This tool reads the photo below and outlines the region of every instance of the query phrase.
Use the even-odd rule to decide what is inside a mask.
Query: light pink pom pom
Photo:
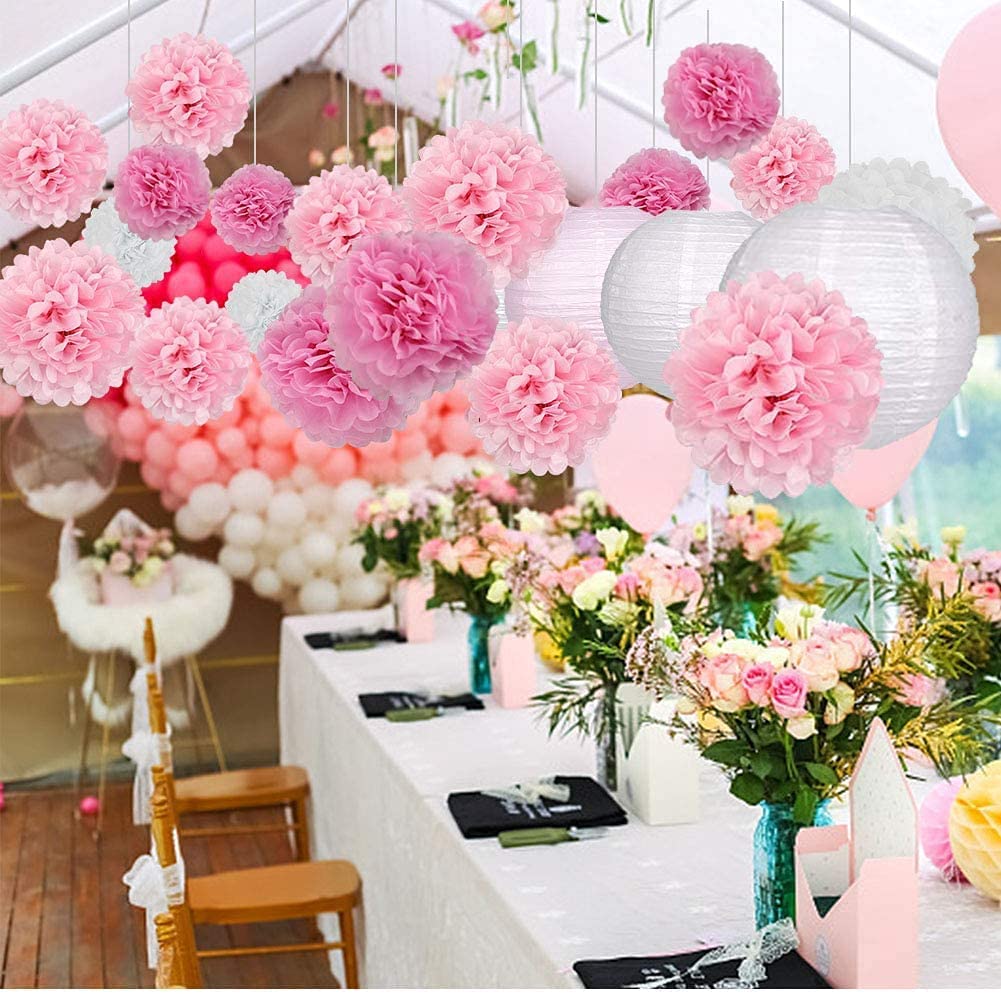
[[[809,485],[828,483],[841,457],[865,439],[879,401],[881,356],[864,320],[852,314],[840,293],[828,291],[819,279],[808,283],[798,273],[782,279],[773,273],[759,273],[743,284],[732,281],[724,292],[710,293],[706,305],[693,312],[693,323],[680,334],[680,347],[666,363],[664,374],[675,400],[669,412],[680,442],[693,448],[693,461],[710,472],[714,482],[731,484],[739,493],[759,491],[769,499],[784,491],[796,497]]]
[[[449,233],[463,238],[483,255],[501,283],[526,274],[531,262],[551,244],[567,208],[565,179],[553,158],[530,136],[514,128],[473,120],[434,138],[420,150],[419,159],[403,183],[403,194],[417,229]]]
[[[834,151],[826,139],[809,123],[796,118],[778,118],[769,133],[745,151],[734,156],[730,163],[733,174],[731,185],[741,204],[755,217],[767,219],[796,204],[816,201],[820,188],[831,182],[836,172]]]
[[[307,277],[320,282],[329,281],[336,265],[348,252],[356,239],[363,235],[381,232],[401,232],[410,227],[404,206],[384,176],[360,166],[341,165],[311,178],[307,187],[296,199],[287,220],[290,253]]]
[[[87,211],[104,183],[108,162],[107,144],[99,129],[83,114],[63,102],[39,99],[12,111],[0,121],[0,206],[21,220],[44,227],[62,225]]]
[[[614,359],[586,331],[571,323],[528,318],[499,332],[487,357],[469,379],[469,421],[475,434],[481,438],[486,452],[512,471],[557,474],[580,462],[597,441],[608,432],[621,393]]]
[[[949,833],[949,815],[955,797],[963,786],[963,778],[957,776],[936,785],[921,804],[919,815],[919,833],[922,847],[926,855],[933,865],[941,871],[947,881],[965,883],[967,879],[954,860]]]
[[[131,116],[136,129],[148,143],[160,142],[183,146],[192,150],[201,158],[216,154],[230,145],[246,119],[251,93],[249,80],[245,71],[226,46],[210,38],[183,33],[150,48],[143,57],[125,91],[132,102]]]
[[[339,365],[328,343],[329,328],[324,313],[326,295],[323,289],[314,286],[306,289],[300,298],[287,306],[280,317],[268,328],[258,354],[261,368],[261,380],[273,403],[291,424],[302,429],[310,439],[334,448],[345,445],[364,446],[371,442],[385,442],[406,419],[405,411],[392,394],[380,400],[355,384],[350,373]]]
[[[287,242],[286,218],[296,197],[295,189],[290,180],[278,170],[263,164],[248,164],[240,168],[226,179],[212,198],[211,217],[217,232],[228,245],[237,251],[249,254],[268,254],[276,251]]]
[[[243,389],[252,361],[245,337],[239,328],[216,303],[181,297],[152,311],[137,337],[130,380],[132,390],[156,419],[184,425],[201,425],[220,416],[230,409]]]
[[[710,203],[710,191],[702,170],[688,159],[676,152],[665,149],[648,148],[634,154],[615,170],[603,185],[600,195],[601,206],[630,206],[638,208],[652,215],[658,215],[668,210],[708,210]]]
[[[4,268],[0,288],[0,363],[4,379],[22,395],[43,403],[82,405],[121,385],[128,365],[133,338],[144,316],[144,300],[130,277],[120,269],[113,257],[81,241],[71,245],[57,238],[16,257],[12,265]]]
[[[114,187],[115,206],[119,216],[133,232],[143,238],[164,239],[181,236],[193,228],[208,209],[211,187],[209,173],[203,162],[191,150],[167,145],[145,145],[131,150],[120,164]]]
[[[683,51],[670,68],[663,92],[664,118],[674,136],[684,148],[700,157],[727,158],[747,147],[771,128],[779,109],[779,83],[772,66],[760,52],[744,45],[720,43],[703,43]]]
[[[331,344],[339,360],[350,370],[356,383],[378,395],[393,394],[409,413],[433,392],[448,389],[486,355],[497,326],[496,297],[488,269],[479,256],[458,238],[423,232],[372,235],[360,242],[338,269],[327,301]]]

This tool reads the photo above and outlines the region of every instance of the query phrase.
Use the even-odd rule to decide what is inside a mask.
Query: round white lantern
[[[504,294],[504,307],[508,321],[518,322],[527,316],[571,322],[589,331],[599,344],[608,345],[601,314],[601,293],[602,281],[610,260],[624,239],[650,218],[648,214],[634,207],[595,208],[571,207],[567,211],[553,244],[525,279],[511,281]],[[623,382],[635,382],[630,377]]]
[[[852,312],[865,320],[882,354],[883,389],[873,424],[864,448],[879,448],[910,434],[936,418],[958,392],[969,371],[979,331],[979,311],[973,285],[963,261],[948,240],[919,218],[898,209],[865,210],[801,205],[776,216],[745,242],[727,269],[725,279],[742,281],[757,272],[773,271],[784,277],[797,272],[809,279],[820,278],[828,289],[840,291]]]
[[[605,274],[601,296],[601,313],[607,339],[619,361],[629,373],[632,382],[638,381],[659,394],[668,395],[663,376],[663,367],[668,357],[677,349],[680,332],[689,325],[693,308],[703,305],[709,293],[718,289],[724,273],[735,251],[761,224],[745,214],[736,212],[670,211],[646,221],[623,241],[612,257]]]

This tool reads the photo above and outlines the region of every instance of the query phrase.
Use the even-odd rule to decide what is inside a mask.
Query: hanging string
[[[882,552],[879,540],[879,535],[875,508],[866,511],[866,520],[868,524],[867,549],[868,611],[869,630],[876,634],[875,567],[874,561],[878,555],[881,561]]]
[[[780,19],[781,29],[780,56],[780,79],[781,83],[780,98],[781,115],[785,117],[785,0],[782,0],[781,5]]]
[[[853,29],[853,21],[852,0],[848,0],[848,167],[852,165],[853,157],[853,94],[852,89]]]
[[[653,14],[650,25],[651,69],[651,129],[652,135],[651,144],[652,148],[657,148],[657,102],[656,98],[657,80],[657,61],[656,8],[657,0],[650,0],[653,4]]]
[[[345,0],[346,19],[345,24],[345,70],[344,74],[345,82],[345,146],[347,154],[347,164],[352,165],[353,157],[350,137],[351,119],[351,44],[351,0]]]
[[[131,80],[131,65],[132,61],[131,50],[131,24],[132,18],[131,9],[131,0],[127,0],[127,85]],[[127,151],[131,151],[131,97],[129,96],[127,100]]]
[[[253,161],[256,166],[258,158],[257,143],[258,132],[257,109],[258,98],[257,75],[257,0],[253,0],[253,41],[252,64],[253,106],[253,134],[252,138],[253,154]]]
[[[206,26],[210,8],[211,0],[205,0],[197,32],[199,35],[203,33]]]
[[[525,78],[524,55],[523,29],[524,21],[524,1],[518,14],[519,34],[518,45],[519,49],[519,130],[524,130],[524,90]]]
[[[712,497],[712,488],[711,479],[708,471],[705,471],[704,482],[704,496],[706,519],[706,532],[707,554],[710,561],[714,558],[715,549],[714,523]]]
[[[592,33],[593,37],[593,91],[594,113],[594,175],[593,179],[594,185],[594,200],[597,207],[599,199],[599,177],[598,144],[599,131],[598,126],[598,60],[599,10],[599,0],[594,0]]]
[[[710,11],[708,7],[706,10],[706,44],[710,44]],[[705,164],[705,176],[707,187],[709,186],[709,177],[710,161],[709,156],[707,153]]]
[[[398,87],[399,66],[398,59],[398,0],[394,0],[393,54],[393,89],[394,111],[394,142],[393,181],[394,187],[398,186],[398,148],[399,138],[398,115],[399,106]]]

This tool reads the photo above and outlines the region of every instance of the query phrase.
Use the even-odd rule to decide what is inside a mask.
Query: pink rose
[[[790,648],[790,664],[805,677],[809,691],[826,691],[834,687],[839,681],[839,671],[835,654],[830,640],[821,635],[814,634],[809,639],[793,642]]]
[[[380,106],[383,102],[383,97],[381,91],[377,88],[367,88],[363,90],[363,104],[371,106]]]
[[[757,561],[767,552],[776,546],[781,540],[784,532],[774,523],[767,520],[750,528],[743,537],[743,548],[748,560]]]
[[[458,558],[459,567],[473,579],[480,579],[486,575],[490,565],[490,555],[473,536],[464,535],[457,540],[454,546],[454,550]]]
[[[630,601],[634,600],[639,590],[640,582],[639,578],[635,574],[627,573],[620,576],[617,580],[614,589],[614,596],[623,600]]]
[[[477,23],[471,20],[467,20],[451,26],[451,30],[455,36],[471,55],[479,54],[480,48],[476,43],[487,33]]]
[[[131,560],[128,554],[121,550],[116,550],[110,557],[108,564],[110,571],[117,574],[123,574],[127,573],[131,565]]]
[[[742,671],[747,661],[741,656],[730,653],[722,653],[703,662],[699,670],[699,682],[708,690],[716,708],[721,711],[735,711],[750,704],[750,700],[742,682]]]
[[[977,610],[986,620],[994,622],[1001,622],[1001,585],[990,580],[972,584],[969,589],[971,594],[975,599],[975,606]]]
[[[947,559],[940,558],[929,561],[925,564],[922,571],[922,577],[925,583],[934,590],[940,591],[947,597],[951,597],[958,592],[960,585],[960,573],[958,565]]]
[[[795,718],[804,715],[808,689],[806,677],[796,669],[782,669],[774,677],[771,683],[769,694],[772,705],[777,713],[784,718]]]
[[[775,673],[774,667],[770,663],[760,662],[751,665],[744,670],[741,679],[742,684],[751,703],[761,706],[768,702],[770,690]]]
[[[944,698],[946,691],[946,683],[944,679],[937,679],[921,674],[908,674],[897,681],[894,697],[903,704],[915,707],[924,708],[930,707],[936,704]]]

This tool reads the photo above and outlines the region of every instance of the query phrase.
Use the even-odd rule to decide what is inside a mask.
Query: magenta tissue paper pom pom
[[[460,236],[481,253],[493,269],[501,287],[511,278],[525,276],[532,261],[552,243],[567,208],[566,182],[554,159],[530,136],[514,128],[473,120],[434,138],[420,150],[419,158],[404,181],[403,192],[416,228]]]
[[[705,305],[693,312],[692,324],[681,333],[679,347],[665,365],[664,375],[674,399],[669,412],[680,442],[693,448],[693,461],[710,472],[714,482],[731,484],[740,494],[758,491],[770,498],[784,492],[797,497],[808,485],[828,483],[841,458],[865,439],[879,401],[881,355],[864,320],[852,314],[840,292],[829,292],[819,279],[807,283],[799,273],[783,279],[773,273],[759,273],[742,284],[732,280],[724,292],[711,292]]]
[[[527,317],[499,333],[484,362],[471,375],[468,387],[470,405],[468,417],[474,433],[482,439],[485,452],[504,466],[518,473],[557,474],[581,462],[591,448],[609,431],[617,403],[621,397],[618,374],[612,356],[584,330],[571,323]]]
[[[731,185],[741,204],[756,218],[767,219],[796,204],[816,201],[820,188],[832,181],[836,173],[835,154],[829,142],[808,122],[795,118],[778,118],[768,134],[731,159],[730,165],[733,175]]]
[[[700,157],[727,158],[747,147],[770,129],[778,114],[780,93],[777,76],[767,59],[757,50],[743,45],[722,43],[703,43],[683,51],[670,68],[663,92],[664,118],[674,136],[685,149]]]
[[[150,48],[143,57],[125,91],[131,102],[131,117],[136,129],[148,143],[161,142],[190,148],[201,158],[216,154],[230,145],[245,121],[251,96],[251,88],[246,72],[227,47],[211,38],[183,33]]]
[[[937,784],[922,802],[919,814],[919,832],[922,848],[932,864],[941,871],[947,881],[962,883],[967,881],[954,859],[949,833],[949,815],[955,797],[964,784],[963,778],[958,776]]]
[[[347,445],[362,447],[371,442],[383,442],[406,421],[406,413],[392,393],[380,399],[357,386],[350,373],[340,366],[328,343],[329,327],[324,314],[326,291],[314,285],[306,289],[300,299],[287,306],[280,318],[269,327],[258,353],[262,382],[276,407],[292,425],[302,429],[310,439],[335,448]]]
[[[668,210],[702,210],[710,207],[710,190],[702,170],[690,160],[676,152],[665,149],[648,148],[634,154],[615,170],[605,182],[600,193],[600,202],[604,207],[629,206],[638,208],[653,216]]]
[[[337,271],[327,300],[330,342],[338,359],[352,372],[355,382],[377,395],[395,394],[409,413],[435,390],[447,390],[487,354],[497,326],[497,300],[489,271],[481,258],[459,239],[434,233],[415,232],[403,234],[378,234],[359,242]]]
[[[226,243],[239,252],[250,254],[268,254],[276,251],[287,242],[286,218],[296,197],[295,188],[289,179],[281,172],[265,164],[248,164],[240,168],[225,180],[212,198],[211,217],[217,232]]]
[[[386,179],[373,170],[358,166],[339,165],[312,178],[296,199],[287,220],[290,254],[305,276],[315,281],[329,281],[336,265],[348,252],[357,238],[368,233],[405,231],[410,227],[404,206]]]
[[[145,312],[143,299],[135,284],[110,255],[81,241],[71,245],[57,238],[16,257],[13,264],[4,268],[0,282],[0,363],[4,379],[22,395],[43,403],[82,405],[121,384],[130,360],[132,342]]]
[[[231,408],[243,389],[252,361],[252,357],[240,328],[216,303],[180,297],[151,312],[136,338],[130,382],[133,391],[156,419],[186,425],[200,425],[219,417]]]
[[[131,150],[120,164],[114,187],[115,207],[120,217],[134,233],[143,238],[164,239],[183,235],[194,227],[208,209],[212,182],[205,164],[191,150],[167,145],[145,145]]]
[[[108,163],[107,144],[99,129],[83,114],[63,102],[40,99],[12,111],[0,121],[0,206],[21,220],[44,227],[59,226],[76,219],[89,208],[104,182]]]

